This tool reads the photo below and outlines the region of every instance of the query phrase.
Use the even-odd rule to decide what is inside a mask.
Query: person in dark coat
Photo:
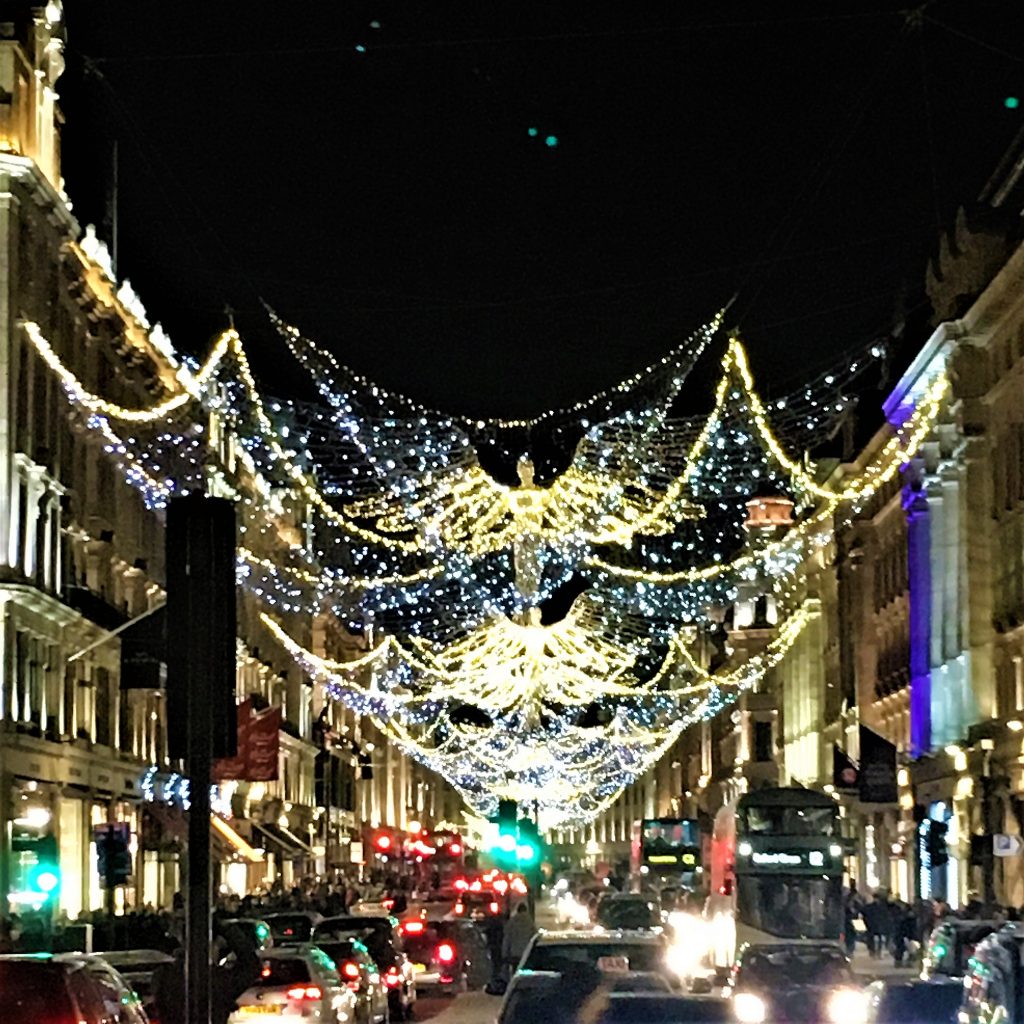
[[[223,936],[223,945],[219,946],[219,962],[212,965],[211,982],[211,1024],[225,1024],[239,997],[258,981],[260,969],[256,948],[245,933],[234,925],[226,929]],[[163,1024],[187,1024],[187,1013],[185,983],[185,950],[179,947],[172,963],[161,966],[154,976],[153,989],[158,1012],[157,1019]]]

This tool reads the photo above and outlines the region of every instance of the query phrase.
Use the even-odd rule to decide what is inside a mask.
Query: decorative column
[[[931,711],[932,705],[931,658],[931,584],[929,507],[926,493],[918,486],[909,483],[903,491],[903,506],[907,521],[907,561],[909,594],[910,684],[910,753],[915,759],[930,751],[932,744]]]

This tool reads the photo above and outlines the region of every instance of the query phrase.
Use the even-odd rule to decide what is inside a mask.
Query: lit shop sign
[[[650,854],[646,857],[646,861],[650,864],[657,865],[681,865],[684,867],[695,867],[697,863],[697,854],[690,852],[678,854]]]
[[[809,850],[800,852],[778,851],[759,851],[750,853],[750,861],[754,866],[773,867],[801,867],[820,868],[825,866],[827,857],[826,852],[821,850]],[[829,853],[835,856],[841,856],[841,847],[830,848]],[[741,855],[746,851],[740,851]]]

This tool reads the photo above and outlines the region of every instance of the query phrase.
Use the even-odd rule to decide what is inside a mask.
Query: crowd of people
[[[988,912],[976,894],[971,894],[963,908],[954,912],[947,901],[941,897],[919,900],[913,905],[894,897],[887,889],[879,889],[863,897],[852,884],[846,896],[844,930],[847,951],[852,954],[859,937],[863,939],[869,955],[877,959],[891,954],[895,966],[914,963],[935,927],[948,917],[966,920],[1018,920],[1019,914],[1014,908],[995,908]]]

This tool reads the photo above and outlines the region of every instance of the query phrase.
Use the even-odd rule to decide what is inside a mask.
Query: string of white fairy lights
[[[610,420],[584,424],[568,469],[541,487],[524,467],[519,487],[499,484],[478,466],[466,428],[472,426],[387,394],[280,324],[306,365],[323,370],[318,384],[329,405],[292,432],[288,407],[262,399],[237,332],[224,331],[202,365],[178,368],[179,391],[145,408],[126,408],[86,389],[32,322],[24,325],[27,338],[61,382],[85,429],[94,431],[150,505],[161,508],[174,493],[200,486],[214,433],[236,437],[249,471],[250,540],[239,551],[238,579],[274,610],[300,614],[330,609],[356,624],[367,613],[389,632],[376,648],[355,661],[328,661],[303,648],[269,615],[266,625],[293,657],[341,701],[376,719],[407,752],[451,780],[477,809],[486,810],[498,796],[542,796],[549,822],[589,818],[647,769],[690,722],[714,713],[780,662],[807,624],[799,609],[784,622],[767,651],[725,674],[705,672],[678,630],[681,622],[700,622],[705,606],[732,598],[738,585],[755,581],[781,592],[844,506],[860,506],[912,456],[931,428],[949,390],[945,377],[933,380],[913,412],[866,467],[832,487],[794,457],[778,432],[778,421],[802,439],[826,433],[851,408],[848,383],[862,371],[862,358],[813,389],[767,404],[758,396],[743,346],[733,338],[727,349],[712,411],[703,421],[672,421],[668,411],[694,356],[710,343],[722,314],[649,371],[650,389],[641,374],[584,404],[532,420],[477,423],[477,431],[527,430],[603,410]],[[783,536],[734,551],[743,499],[759,487],[791,495],[805,513]],[[270,545],[260,552],[279,490],[314,512],[316,543],[286,556]],[[561,622],[541,625],[539,608],[564,582],[582,574],[589,581],[583,616],[574,609]],[[352,482],[332,477],[308,451],[313,422],[324,443],[348,444]],[[458,714],[466,706],[483,715],[486,726]],[[623,624],[640,620],[641,630],[626,636]],[[621,404],[631,397],[644,407],[634,412]],[[596,723],[580,712],[599,708]]]

